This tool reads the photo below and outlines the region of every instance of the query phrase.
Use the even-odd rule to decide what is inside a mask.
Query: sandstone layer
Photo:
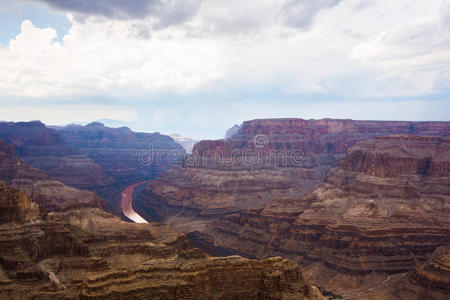
[[[45,214],[24,193],[0,183],[2,216],[0,224],[0,298],[5,299],[325,299],[317,289],[306,284],[296,263],[282,258],[273,258],[265,260],[250,260],[235,256],[223,258],[207,258],[202,251],[192,248],[185,236],[160,223],[138,224],[125,222],[98,208],[79,208]]]
[[[24,163],[16,155],[14,147],[0,140],[0,180],[4,181],[8,184],[14,187],[19,188],[35,201],[48,211],[53,210],[65,210],[69,208],[84,207],[94,207],[105,208],[105,203],[97,195],[91,192],[81,190],[67,186],[60,182],[53,179],[42,171]]]
[[[379,138],[360,142],[351,148],[338,169],[331,173],[322,184],[311,193],[295,200],[270,202],[262,209],[233,214],[224,217],[210,228],[216,242],[261,257],[268,255],[280,255],[297,260],[304,269],[308,279],[318,286],[322,286],[338,294],[349,294],[379,286],[391,275],[411,272],[450,246],[450,138],[399,135]],[[435,288],[446,290],[445,285],[436,280]],[[417,274],[418,283],[422,277]]]
[[[261,257],[277,255],[294,259],[307,269],[306,276],[317,285],[341,294],[356,293],[378,286],[391,275],[406,274],[428,261],[449,244],[449,148],[447,135],[450,131],[450,122],[407,122],[375,121],[276,119],[245,122],[239,131],[226,140],[203,141],[196,144],[192,155],[151,182],[134,203],[136,211],[142,215],[158,212],[171,225],[184,232],[199,231],[210,235],[216,244]],[[401,135],[382,138],[387,135]]]
[[[245,121],[239,131],[225,140],[201,141],[195,145],[192,155],[188,156],[181,164],[165,172],[161,176],[150,183],[146,192],[136,204],[142,210],[156,210],[167,216],[180,210],[195,211],[203,215],[222,214],[240,210],[260,208],[270,201],[279,199],[281,203],[297,198],[310,192],[340,163],[349,148],[359,141],[371,139],[377,136],[396,134],[404,134],[446,136],[450,130],[450,122],[406,122],[338,120],[331,119],[315,120],[288,119]]]
[[[154,178],[160,174],[163,170],[168,168],[177,162],[185,153],[184,149],[170,137],[156,133],[149,133],[135,132],[126,127],[114,128],[109,128],[98,122],[94,122],[85,126],[77,125],[70,125],[63,127],[54,127],[61,135],[65,142],[104,169],[112,181],[105,185],[97,185],[90,188],[90,190],[97,192],[100,196],[108,201],[116,212],[119,209],[120,193],[125,187],[131,184]]]
[[[38,121],[30,122],[4,122],[0,123],[0,138],[14,147],[18,156],[26,163],[42,170],[51,177],[64,183],[65,184],[85,189],[111,184],[112,179],[101,166],[97,164],[91,159],[84,155],[78,150],[65,142],[62,136],[55,130],[47,127],[42,123]]]

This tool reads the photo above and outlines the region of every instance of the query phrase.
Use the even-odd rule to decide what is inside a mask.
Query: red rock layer
[[[95,122],[85,126],[75,125],[70,125],[63,127],[55,127],[67,143],[69,144],[98,165],[102,167],[113,180],[105,185],[95,185],[89,188],[91,190],[99,194],[103,198],[107,200],[114,211],[120,211],[120,194],[123,189],[129,185],[156,177],[164,170],[176,163],[180,157],[184,156],[185,152],[181,145],[175,143],[171,137],[155,133],[147,133],[135,132],[126,127],[116,128],[108,128],[101,123]],[[70,167],[74,165],[69,161],[68,166]],[[90,171],[85,168],[86,172]]]
[[[105,207],[104,202],[98,196],[91,192],[79,190],[75,188],[67,186],[51,178],[46,174],[40,170],[23,163],[15,154],[14,148],[0,139],[0,179],[12,186],[19,188],[27,194],[32,200],[41,205],[48,211],[55,210],[64,210],[77,207]]]
[[[281,255],[298,260],[306,270],[307,277],[315,284],[340,294],[355,292],[377,286],[390,275],[411,271],[434,256],[435,252],[450,245],[450,168],[450,138],[407,136],[382,137],[360,142],[351,148],[338,169],[331,173],[324,182],[310,194],[295,200],[286,201],[274,200],[261,209],[227,216],[209,228],[216,239],[216,243],[260,256],[271,255]]]
[[[245,259],[240,257],[206,258],[203,252],[190,246],[185,236],[174,231],[167,226],[158,223],[138,224],[125,222],[97,208],[84,208],[70,209],[63,212],[50,212],[45,220],[39,212],[37,204],[33,203],[27,196],[16,189],[0,184],[0,205],[2,212],[0,223],[0,299],[196,299],[324,299],[317,289],[306,284],[301,274],[298,265],[286,259],[276,258],[258,261]]]
[[[268,119],[244,122],[239,131],[226,140],[208,141],[201,141],[194,146],[193,154],[184,160],[180,166],[172,168],[150,183],[145,193],[136,203],[143,212],[155,210],[166,216],[177,214],[180,210],[199,213],[203,215],[223,214],[245,209],[260,209],[269,202],[273,204],[278,201],[281,209],[288,202],[312,191],[343,158],[349,148],[359,141],[372,139],[377,136],[393,134],[405,134],[445,136],[450,132],[450,122],[407,122],[336,120],[332,119],[314,120],[290,119]],[[299,203],[301,209],[305,208],[306,203]]]
[[[0,122],[0,138],[12,145],[15,149],[17,154],[24,162],[42,170],[51,177],[68,185],[86,189],[98,186],[103,186],[111,183],[112,179],[101,166],[97,164],[78,150],[66,143],[61,135],[55,130],[47,127],[42,123],[38,121],[30,122]]]

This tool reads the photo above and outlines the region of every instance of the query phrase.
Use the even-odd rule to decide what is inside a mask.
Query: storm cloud
[[[320,11],[331,8],[339,4],[343,0],[289,0],[283,7],[281,14],[285,24],[291,27],[298,28],[309,28],[313,21],[315,17]]]
[[[71,0],[34,0],[45,3],[55,10],[74,13],[78,17],[98,16],[113,19],[121,20],[144,19],[151,16],[157,20],[156,27],[161,28],[176,24],[180,24],[195,15],[199,8],[202,0],[135,0],[131,1],[115,0],[79,0],[75,1]]]

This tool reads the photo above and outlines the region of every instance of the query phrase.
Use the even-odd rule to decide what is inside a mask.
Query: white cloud
[[[351,56],[354,59],[375,70],[379,73],[377,79],[384,88],[380,95],[421,95],[440,91],[443,86],[439,83],[450,79],[449,75],[450,69],[450,29],[438,18],[422,17],[405,24],[401,24],[378,34],[359,44],[353,48]]]
[[[106,94],[110,96],[132,95],[143,94],[154,91],[172,90],[184,92],[205,85],[221,75],[220,51],[213,41],[186,38],[175,31],[168,32],[160,31],[153,34],[151,39],[144,39],[136,35],[135,22],[110,20],[101,22],[87,21],[80,23],[72,19],[73,25],[61,43],[54,41],[57,32],[50,28],[41,29],[34,26],[27,20],[23,22],[21,33],[7,46],[0,49],[0,88],[3,96],[54,97],[66,95],[87,95]]]
[[[109,14],[104,4],[99,12],[81,22],[69,14],[72,26],[61,42],[55,41],[56,33],[53,28],[38,28],[25,20],[20,34],[6,46],[0,48],[0,102],[9,97],[48,98],[72,98],[90,96],[151,99],[152,95],[165,92],[187,94],[210,90],[264,88],[272,86],[280,93],[297,94],[342,95],[354,98],[360,97],[425,95],[448,90],[450,36],[448,9],[450,1],[414,2],[407,0],[389,1],[333,0],[309,1],[229,0],[193,1],[198,4],[194,9],[176,1],[171,3],[178,7],[157,14],[168,23],[158,25],[152,17],[141,16],[139,11],[123,11],[123,4],[113,0],[119,7],[118,12],[132,15],[123,17]],[[91,7],[78,8],[89,15]]]

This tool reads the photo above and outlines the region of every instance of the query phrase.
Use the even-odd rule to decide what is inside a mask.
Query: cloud
[[[450,0],[442,1],[432,5],[422,2],[415,2],[405,9],[410,0],[380,1],[359,10],[361,0],[285,0],[281,1],[261,0],[247,0],[173,1],[153,0],[149,5],[159,9],[147,10],[143,19],[139,18],[143,12],[133,12],[142,2],[134,5],[120,1],[103,1],[77,2],[82,8],[73,4],[79,12],[103,17],[88,17],[82,22],[70,14],[66,14],[72,26],[62,40],[55,40],[55,31],[51,28],[40,28],[28,21],[23,22],[21,32],[7,45],[0,48],[0,91],[2,96],[41,98],[55,98],[100,96],[117,99],[151,99],[160,94],[181,95],[199,93],[227,93],[231,90],[269,90],[280,97],[288,95],[318,95],[332,99],[338,96],[357,98],[426,95],[448,91],[448,30],[445,6]],[[179,26],[168,26],[186,18],[191,18]],[[58,5],[70,6],[70,1],[60,1]]]
[[[435,18],[422,17],[405,24],[398,25],[386,31],[382,32],[355,46],[352,51],[351,58],[358,61],[380,73],[377,79],[383,86],[384,91],[390,95],[395,88],[397,95],[417,95],[438,92],[450,92],[449,86],[442,83],[450,81],[450,30],[443,21]]]
[[[284,21],[288,26],[296,28],[308,28],[312,23],[315,17],[320,11],[331,8],[339,4],[343,0],[290,0],[284,4],[281,12],[281,16]]]
[[[131,1],[115,0],[79,0],[75,1],[69,0],[34,0],[45,3],[54,9],[66,12],[74,13],[77,18],[82,19],[91,16],[98,16],[112,19],[125,20],[134,20],[139,19],[152,18],[156,20],[155,28],[163,28],[168,26],[182,23],[195,15],[203,0],[135,0]]]
[[[352,4],[356,10],[360,10],[368,8],[375,5],[375,0],[351,0]]]
[[[151,39],[142,39],[142,32],[136,31],[135,21],[117,21],[111,20],[102,22],[88,21],[81,23],[73,21],[73,25],[61,43],[54,40],[56,33],[53,28],[36,28],[29,20],[22,22],[21,33],[5,47],[0,48],[0,89],[2,96],[45,97],[100,95],[108,95],[112,97],[137,97],[154,92],[170,91],[182,93],[203,86],[221,76],[223,72],[220,51],[214,41],[185,38],[174,31],[169,34],[162,32],[154,32]]]
[[[450,31],[450,0],[444,0],[441,6],[441,16],[443,24],[445,24]]]

